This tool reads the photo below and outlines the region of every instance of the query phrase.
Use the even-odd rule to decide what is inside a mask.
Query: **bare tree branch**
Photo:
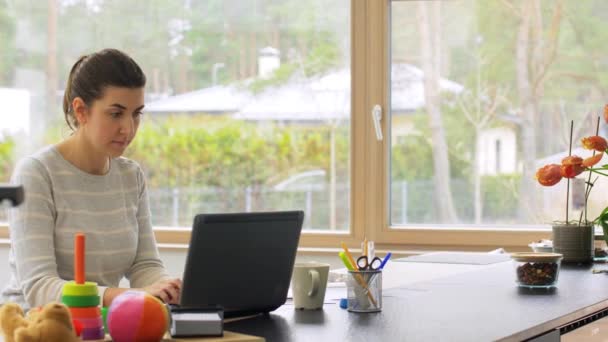
[[[502,3],[509,9],[518,17],[521,17],[522,13],[522,11],[513,4],[513,1],[507,0],[502,0]]]
[[[539,65],[538,72],[533,81],[533,87],[535,94],[547,78],[550,65],[555,61],[560,27],[561,25],[563,8],[561,0],[558,1],[553,14],[551,26],[549,32],[548,47],[544,59],[538,60]],[[538,29],[542,30],[542,26]]]

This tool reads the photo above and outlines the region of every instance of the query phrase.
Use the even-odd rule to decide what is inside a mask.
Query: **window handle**
[[[372,119],[374,123],[374,126],[377,140],[381,141],[383,140],[383,136],[381,127],[382,113],[382,109],[380,105],[377,104],[373,106],[372,113]]]

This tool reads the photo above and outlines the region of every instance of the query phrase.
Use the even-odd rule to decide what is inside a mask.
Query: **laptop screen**
[[[184,272],[180,307],[202,307],[219,305],[224,307],[226,317],[272,311],[285,303],[292,273],[304,215],[302,211],[214,214],[200,214],[195,217]]]

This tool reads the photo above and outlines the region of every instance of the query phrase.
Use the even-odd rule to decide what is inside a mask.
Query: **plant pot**
[[[563,258],[562,262],[567,262],[588,263],[593,262],[594,252],[594,227],[590,225],[566,224],[552,225],[553,239],[553,252],[562,254]]]

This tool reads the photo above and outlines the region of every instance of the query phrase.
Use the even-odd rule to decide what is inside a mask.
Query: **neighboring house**
[[[268,87],[259,94],[252,94],[245,85],[220,85],[170,97],[152,102],[146,105],[146,112],[159,116],[170,114],[211,114],[222,115],[263,124],[269,122],[293,125],[328,125],[334,127],[341,125],[347,125],[350,118],[351,96],[351,73],[349,67],[329,71],[324,74],[310,77],[297,73],[286,83]],[[406,63],[393,63],[391,71],[391,104],[390,117],[385,110],[384,120],[391,119],[392,144],[399,143],[403,137],[416,133],[410,116],[405,114],[414,112],[425,107],[424,86],[424,73],[420,68]],[[500,128],[489,128],[483,131],[480,138],[481,146],[479,150],[480,170],[481,175],[491,175],[516,172],[517,161],[516,156],[517,145],[515,129],[511,126]],[[271,69],[280,67],[280,56],[276,50],[266,48],[261,50],[259,78],[267,78]],[[439,80],[440,91],[458,94],[464,90],[463,86],[455,82],[443,78]]]
[[[479,170],[481,175],[511,174],[517,172],[517,163],[516,152],[517,140],[515,130],[511,127],[499,127],[495,128],[488,128],[481,131],[478,148],[479,154]]]
[[[146,111],[155,115],[185,113],[190,114],[208,113],[215,114],[232,114],[235,119],[254,121],[296,122],[318,123],[330,120],[348,120],[350,116],[350,69],[345,68],[331,71],[324,75],[305,78],[299,75],[284,84],[270,87],[255,96],[244,86],[229,85],[215,86],[169,97],[146,104]],[[392,114],[397,115],[415,111],[425,105],[424,95],[423,74],[419,68],[406,64],[394,64],[392,72]],[[457,93],[464,88],[460,85],[449,80],[441,79],[440,84],[442,90]]]
[[[297,123],[310,123],[333,122],[350,119],[350,97],[351,73],[349,68],[336,69],[323,75],[309,78],[296,77],[286,84],[268,88],[245,105],[233,118],[254,121],[273,121]],[[417,67],[407,64],[393,64],[391,75],[392,82],[391,97],[391,114],[395,116],[415,111],[425,106],[423,76],[423,72]],[[463,87],[457,83],[441,78],[440,83],[441,90],[456,93],[462,91]],[[401,131],[399,125],[392,125],[393,134]]]
[[[0,103],[2,103],[2,111],[0,123],[0,140],[4,134],[16,135],[14,134],[28,134],[31,130],[30,105],[30,93],[27,89],[5,88],[0,88]]]

